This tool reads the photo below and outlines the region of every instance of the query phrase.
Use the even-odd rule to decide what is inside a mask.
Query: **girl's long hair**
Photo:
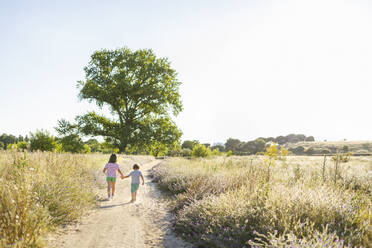
[[[109,159],[108,163],[116,163],[117,162],[117,158],[116,154],[111,154],[110,158]]]

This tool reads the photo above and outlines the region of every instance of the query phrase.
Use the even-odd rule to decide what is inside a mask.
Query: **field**
[[[372,242],[372,157],[351,157],[350,161],[337,164],[329,156],[324,164],[323,157],[290,156],[270,160],[264,156],[229,157],[221,156],[203,159],[168,158],[152,169],[151,174],[154,180],[167,196],[171,198],[171,208],[175,215],[175,230],[179,236],[199,247],[369,247]],[[97,204],[97,190],[104,194],[104,175],[100,172],[107,159],[107,155],[97,154],[64,154],[41,152],[31,153],[11,151],[0,151],[0,247],[43,247],[45,235],[64,225],[68,225],[79,220],[83,214]],[[156,194],[151,183],[143,188],[142,202],[132,206],[123,204],[124,198],[119,198],[113,203],[107,202],[97,213],[109,214],[111,210],[115,216],[124,216],[129,213],[138,213],[138,208],[143,207],[143,213],[149,213],[148,223],[142,227],[144,231],[156,218],[150,213],[155,213],[162,200]],[[149,157],[140,157],[120,156],[119,163],[124,171],[128,171],[134,160],[143,163],[153,160]],[[129,182],[121,181],[122,187],[129,187]],[[136,216],[142,220],[144,214]],[[153,225],[154,230],[158,230],[157,225]],[[119,204],[121,208],[113,208]],[[163,226],[169,225],[161,221]]]
[[[200,247],[361,247],[370,247],[372,240],[372,157],[352,157],[350,161],[336,164],[329,156],[324,165],[323,157],[300,157],[292,156],[273,161],[269,160],[263,156],[252,156],[248,157],[220,157],[209,159],[186,159],[172,158],[153,169],[154,178],[162,189],[170,194],[176,218],[175,228],[178,234]]]

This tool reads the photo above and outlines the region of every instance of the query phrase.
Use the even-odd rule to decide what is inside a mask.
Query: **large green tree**
[[[91,57],[91,61],[85,68],[85,80],[77,82],[80,92],[79,97],[95,103],[100,107],[108,106],[112,115],[108,117],[92,112],[76,117],[78,130],[85,135],[102,136],[108,141],[118,147],[120,152],[124,152],[128,146],[135,147],[159,142],[170,146],[179,140],[181,132],[172,120],[172,115],[176,116],[182,109],[182,104],[180,99],[179,88],[180,83],[177,79],[177,72],[171,68],[170,62],[165,58],[157,58],[151,49],[132,51],[126,47],[121,49],[96,51]]]

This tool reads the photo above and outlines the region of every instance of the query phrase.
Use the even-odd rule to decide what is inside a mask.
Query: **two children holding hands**
[[[103,170],[104,173],[106,173],[106,180],[108,184],[107,190],[108,196],[108,200],[113,199],[114,197],[115,190],[116,176],[116,172],[119,172],[121,180],[122,179],[130,177],[131,177],[131,198],[132,196],[131,202],[132,202],[136,201],[136,197],[140,182],[140,177],[142,180],[142,185],[144,185],[144,178],[140,170],[139,171],[140,168],[138,164],[134,164],[133,167],[133,171],[131,171],[128,175],[124,176],[120,169],[119,165],[115,162],[117,162],[117,158],[116,154],[112,154],[108,162],[105,166]]]

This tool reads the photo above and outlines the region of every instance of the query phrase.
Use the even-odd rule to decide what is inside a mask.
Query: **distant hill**
[[[296,143],[287,143],[283,145],[286,148],[291,151],[295,154],[300,155],[313,155],[334,154],[338,152],[343,153],[350,152],[356,155],[361,154],[367,155],[372,154],[372,141],[315,141],[309,142],[304,141]]]

